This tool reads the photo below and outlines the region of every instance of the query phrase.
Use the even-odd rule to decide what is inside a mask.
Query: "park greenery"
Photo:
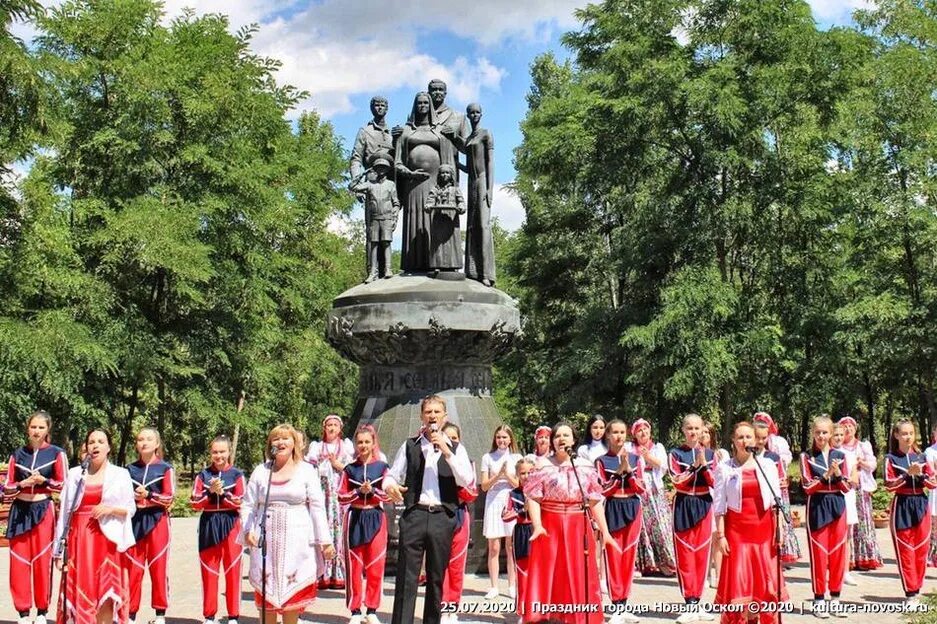
[[[579,11],[580,26],[563,38],[570,58],[544,54],[533,63],[515,186],[528,218],[515,234],[495,228],[499,287],[517,298],[527,325],[518,349],[496,368],[497,401],[505,418],[528,433],[535,424],[595,413],[654,422],[658,439],[673,441],[681,415],[694,410],[724,429],[759,408],[772,412],[796,447],[803,447],[813,415],[855,415],[880,450],[889,423],[907,416],[924,428],[937,422],[937,5],[931,0],[879,0],[854,15],[854,27],[819,28],[805,0],[606,0]],[[251,52],[251,28],[232,34],[224,16],[186,14],[167,22],[154,0],[70,0],[48,11],[33,0],[0,0],[0,164],[30,163],[25,179],[0,191],[0,452],[21,442],[24,418],[37,406],[54,414],[57,440],[76,453],[74,442],[93,424],[110,428],[118,462],[132,455],[132,432],[146,422],[160,428],[173,461],[194,468],[215,433],[236,434],[242,466],[259,457],[265,428],[284,420],[312,433],[327,412],[351,413],[358,375],[324,340],[324,314],[334,297],[363,276],[362,238],[331,232],[325,224],[352,209],[345,190],[347,151],[327,121],[293,108],[306,95],[276,81],[277,61]],[[9,34],[12,20],[32,22],[39,34],[30,46]]]

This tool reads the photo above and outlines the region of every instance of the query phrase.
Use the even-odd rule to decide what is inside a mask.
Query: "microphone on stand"
[[[86,472],[89,467],[91,462],[91,458],[90,454],[85,454],[83,457],[80,465],[82,472]]]
[[[573,459],[577,458],[577,453],[572,446],[567,446],[565,450],[571,459]]]
[[[278,446],[274,445],[272,445],[270,449],[271,456],[274,457],[278,452],[280,450]]]
[[[756,454],[760,453],[761,449],[759,447],[755,446],[748,446],[744,448],[748,453]]]

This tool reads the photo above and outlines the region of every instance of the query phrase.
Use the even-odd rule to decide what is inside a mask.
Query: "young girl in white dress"
[[[512,430],[509,425],[501,425],[495,431],[490,452],[483,455],[481,469],[481,488],[486,494],[483,528],[483,533],[488,542],[488,567],[491,585],[484,598],[491,600],[498,596],[499,559],[501,540],[506,537],[507,571],[509,588],[508,596],[515,597],[516,576],[511,538],[515,521],[504,522],[502,514],[507,505],[511,490],[518,485],[515,468],[517,461],[521,459]]]

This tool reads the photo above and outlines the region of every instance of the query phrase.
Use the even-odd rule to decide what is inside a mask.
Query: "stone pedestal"
[[[510,350],[521,329],[519,313],[512,299],[502,292],[470,280],[440,280],[421,275],[404,275],[353,287],[336,298],[328,315],[328,339],[337,351],[360,366],[359,396],[347,430],[349,434],[360,424],[372,424],[378,432],[380,444],[390,462],[402,443],[420,429],[420,400],[427,395],[438,394],[446,398],[449,421],[461,426],[463,443],[477,468],[483,454],[489,451],[494,429],[503,422],[492,399],[492,363]],[[476,569],[485,556],[486,544],[480,532],[484,497],[480,495],[473,514],[473,548],[470,553],[469,570]],[[396,526],[392,521],[388,562],[392,570],[396,555]]]

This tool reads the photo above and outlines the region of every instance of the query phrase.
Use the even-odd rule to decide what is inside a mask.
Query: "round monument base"
[[[360,424],[373,424],[389,463],[407,438],[416,435],[421,426],[420,401],[428,395],[440,395],[446,400],[448,420],[460,426],[462,442],[477,468],[483,454],[489,451],[494,430],[503,422],[492,399],[491,363],[509,351],[520,332],[520,317],[514,301],[503,292],[471,280],[434,279],[424,275],[405,275],[355,286],[337,297],[328,316],[328,340],[342,355],[360,365],[359,397],[349,423],[349,432]],[[485,499],[481,494],[472,513],[474,548],[470,551],[469,570],[484,566],[487,545],[480,531]],[[396,525],[391,521],[388,563],[392,570],[396,559]]]

